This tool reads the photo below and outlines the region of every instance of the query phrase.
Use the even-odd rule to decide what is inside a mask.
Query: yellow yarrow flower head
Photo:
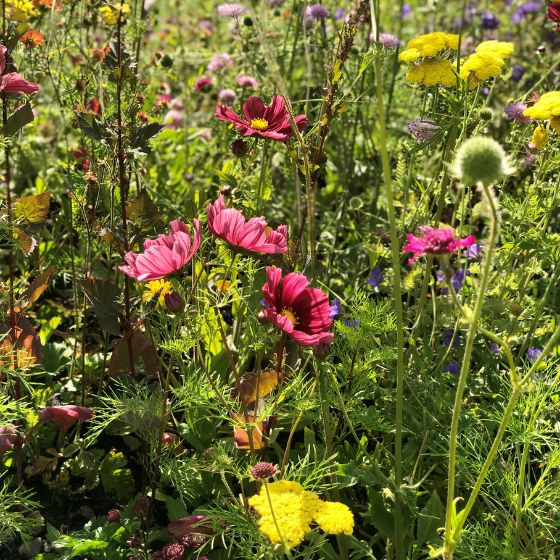
[[[550,125],[556,133],[560,134],[560,117],[553,117],[549,122]]]
[[[116,25],[120,19],[122,23],[126,14],[130,13],[130,6],[125,3],[120,2],[110,6],[109,5],[103,6],[98,10],[105,24],[110,25]]]
[[[490,53],[504,60],[508,58],[513,53],[514,49],[513,43],[507,42],[503,42],[495,40],[488,40],[490,41],[485,41],[479,44],[476,48],[476,53]]]
[[[170,294],[173,290],[172,283],[164,279],[156,280],[145,283],[145,289],[142,295],[142,300],[145,302],[150,301],[157,296],[158,298],[158,304],[163,307],[165,304],[165,295]]]
[[[459,35],[440,32],[436,32],[419,36],[414,38],[407,44],[407,48],[400,53],[398,60],[409,63],[425,57],[434,57],[441,54],[448,49],[457,51],[459,39]]]
[[[39,15],[39,12],[35,8],[32,1],[28,0],[6,0],[6,16],[8,20],[15,21],[21,23],[27,23],[30,17]]]
[[[332,534],[352,534],[354,523],[353,515],[348,507],[340,503],[321,501],[316,493],[304,490],[300,483],[292,481],[280,480],[270,483],[265,483],[259,493],[249,498],[248,503],[261,516],[259,520],[259,529],[274,544],[286,543],[290,547],[294,547],[302,542],[306,534],[310,532],[312,523],[316,522],[324,532]]]
[[[500,74],[505,63],[503,59],[489,52],[471,54],[466,61],[461,67],[460,72],[460,76],[462,80],[466,81],[470,78],[471,87],[475,87],[481,83]]]
[[[315,514],[314,519],[322,530],[326,533],[335,535],[342,534],[350,535],[353,531],[354,525],[354,517],[348,506],[339,502],[321,502]]]
[[[548,134],[547,130],[543,127],[539,125],[535,129],[532,136],[532,143],[535,149],[540,150],[544,149],[548,142]]]
[[[560,115],[560,91],[552,91],[542,95],[534,105],[526,109],[523,114],[526,116],[536,120],[547,120]]]
[[[410,67],[406,75],[406,80],[410,83],[428,86],[433,86],[439,84],[449,87],[456,85],[456,75],[453,70],[453,62],[446,59],[428,59],[422,61],[418,64]]]

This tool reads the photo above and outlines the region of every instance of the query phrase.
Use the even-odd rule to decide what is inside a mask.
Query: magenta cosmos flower
[[[255,96],[250,96],[243,105],[244,120],[237,115],[231,108],[221,104],[217,105],[215,114],[218,119],[234,124],[239,131],[246,136],[254,135],[279,141],[287,141],[292,135],[292,130],[290,122],[290,116],[286,108],[284,100],[281,96],[273,96],[270,105],[265,105],[262,99]],[[299,131],[304,130],[308,123],[306,115],[300,115],[293,118]]]
[[[476,242],[476,238],[471,235],[461,239],[456,237],[453,229],[449,228],[443,228],[435,229],[428,226],[422,226],[419,228],[423,235],[420,238],[410,234],[407,237],[408,244],[403,247],[403,251],[413,253],[412,257],[409,259],[408,264],[414,263],[418,257],[426,254],[439,255],[451,253],[460,248],[470,247]]]
[[[79,420],[90,420],[93,416],[93,412],[90,408],[73,405],[65,405],[61,406],[54,406],[45,408],[40,411],[40,416],[42,421],[51,421],[57,425],[61,430],[67,430]]]
[[[25,80],[22,75],[16,72],[11,72],[5,73],[7,61],[6,60],[7,47],[0,45],[0,92],[11,93],[16,93],[35,94],[39,89],[39,85]]]
[[[119,267],[122,272],[138,281],[146,282],[163,278],[184,267],[192,258],[200,245],[201,240],[200,225],[198,220],[194,218],[194,234],[192,240],[186,225],[181,220],[174,220],[169,223],[171,231],[168,235],[161,234],[155,239],[144,240],[144,252],[140,253],[128,252],[124,257],[127,264]]]
[[[250,251],[259,253],[278,254],[287,252],[287,225],[281,225],[276,230],[270,229],[263,217],[257,217],[246,220],[242,213],[235,209],[226,207],[223,194],[214,203],[207,206],[208,228],[215,235],[226,241],[231,246]]]
[[[330,316],[331,308],[327,297],[322,290],[309,287],[309,282],[306,276],[300,273],[289,273],[283,279],[281,268],[269,267],[266,269],[267,281],[263,287],[265,309],[260,312],[259,316],[263,319],[269,321],[275,326],[291,336],[298,344],[306,346],[315,346],[328,344],[334,339],[334,334],[329,332],[333,322]]]

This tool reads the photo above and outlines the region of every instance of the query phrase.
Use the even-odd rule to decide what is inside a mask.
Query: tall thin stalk
[[[402,482],[402,442],[403,420],[404,366],[404,333],[401,279],[400,245],[395,212],[389,156],[387,146],[385,114],[385,107],[383,99],[383,83],[381,57],[381,52],[378,47],[375,56],[375,72],[377,108],[379,127],[379,148],[381,159],[390,232],[393,275],[393,287],[397,333],[397,355],[395,427],[394,475],[396,492],[395,497],[395,536],[394,543],[397,560],[405,559],[402,503],[400,493],[400,489]],[[376,30],[375,12],[372,0],[371,7],[373,21],[372,26]]]
[[[117,150],[118,172],[121,206],[121,212],[123,236],[123,243],[125,252],[129,252],[129,245],[127,215],[126,209],[128,190],[126,177],[125,156],[123,146],[122,92],[123,77],[122,58],[122,26],[123,16],[119,9],[117,24]],[[136,378],[136,373],[132,345],[132,330],[130,304],[130,281],[128,276],[124,274],[124,294],[125,316],[124,332],[127,343],[127,348],[131,374],[132,378]]]

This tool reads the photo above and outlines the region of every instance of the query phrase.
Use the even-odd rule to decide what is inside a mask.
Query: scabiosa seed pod
[[[218,6],[218,14],[223,17],[237,18],[246,12],[246,8],[240,4],[234,3],[226,3]]]
[[[453,174],[459,178],[465,184],[474,184],[480,182],[487,185],[499,180],[511,172],[505,152],[501,145],[490,137],[477,136],[464,141],[457,151],[455,162],[452,167]]]
[[[107,512],[106,517],[107,521],[110,523],[116,523],[120,522],[121,514],[121,512],[117,509],[112,509]]]
[[[493,115],[491,110],[485,107],[480,109],[478,113],[480,118],[484,121],[488,121],[492,120]]]
[[[267,479],[272,477],[277,471],[276,466],[271,463],[262,461],[257,463],[251,468],[250,472],[254,479]]]

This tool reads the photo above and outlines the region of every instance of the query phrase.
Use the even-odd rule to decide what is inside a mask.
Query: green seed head
[[[480,182],[485,185],[489,185],[494,182],[499,180],[511,172],[505,152],[501,145],[494,140],[488,137],[477,136],[469,139],[462,143],[457,152],[452,171],[454,175],[460,178],[463,184],[474,184]]]

